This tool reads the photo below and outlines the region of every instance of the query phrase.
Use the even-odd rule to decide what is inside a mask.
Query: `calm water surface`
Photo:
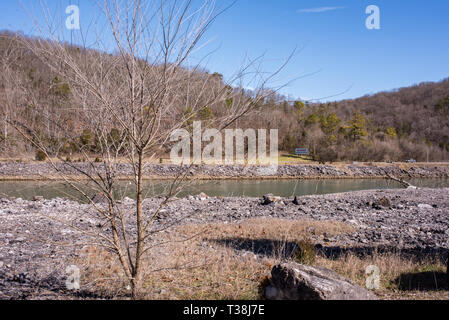
[[[198,181],[189,183],[178,196],[183,197],[190,195],[196,195],[203,192],[210,196],[260,197],[268,193],[284,197],[298,195],[327,194],[362,190],[402,188],[398,182],[382,179],[343,179],[339,180],[237,180],[215,181]],[[77,192],[63,183],[57,182],[0,182],[0,197],[20,197],[28,200],[36,196],[42,196],[47,199],[62,197],[76,199],[81,199]],[[434,188],[449,187],[449,179],[412,179],[408,181],[417,186]],[[145,197],[160,195],[170,185],[170,181],[154,181],[145,185]],[[132,185],[127,182],[119,182],[118,198],[132,197]],[[89,185],[80,184],[81,188],[91,195],[96,193]]]

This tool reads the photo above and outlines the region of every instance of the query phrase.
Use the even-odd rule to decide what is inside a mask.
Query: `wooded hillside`
[[[413,158],[419,161],[434,161],[449,160],[449,78],[437,83],[424,83],[410,87],[349,100],[323,104],[313,104],[300,101],[292,102],[281,96],[274,94],[257,105],[258,112],[242,117],[230,127],[237,128],[279,128],[279,142],[282,150],[292,152],[294,148],[309,147],[317,161],[353,160],[358,161],[379,161],[390,160],[399,161]],[[35,153],[35,149],[10,125],[11,121],[27,124],[39,129],[43,139],[54,146],[54,151],[66,153],[68,157],[76,152],[79,145],[88,146],[93,154],[98,146],[94,134],[77,121],[76,109],[88,107],[88,100],[83,103],[73,97],[77,90],[58,77],[20,41],[22,36],[5,31],[0,34],[0,113],[1,117],[0,144],[0,158]],[[228,98],[225,105],[207,105],[208,95],[221,93],[220,88],[227,87],[220,74],[199,70],[184,70],[190,75],[190,79],[197,79],[198,87],[190,85],[189,89],[179,86],[179,92],[197,90],[199,99],[204,99],[204,106],[195,118],[210,124],[226,108],[233,108],[237,99],[251,99],[251,93],[241,89],[227,86]],[[106,54],[73,47],[73,58],[87,61],[84,67],[108,69],[106,65],[100,66],[89,64],[89,57]],[[67,124],[64,130],[71,130],[76,137],[76,143],[61,140],[60,127],[55,125],[55,117]],[[188,117],[192,111],[184,99],[178,113],[166,117]],[[121,134],[111,122],[110,139],[120,139]],[[43,114],[33,113],[33,107],[38,104],[45,106]],[[110,53],[111,64],[117,57]],[[202,86],[207,78],[207,90]],[[120,73],[115,80],[120,81]],[[158,66],[150,66],[156,70]]]

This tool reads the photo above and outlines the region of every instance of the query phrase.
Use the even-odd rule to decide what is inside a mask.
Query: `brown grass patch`
[[[295,243],[301,239],[317,237],[325,233],[331,236],[354,232],[353,227],[340,222],[326,221],[295,221],[276,219],[254,219],[238,223],[228,224],[187,225],[161,235],[155,241],[163,244],[156,246],[145,258],[145,274],[141,296],[146,299],[191,299],[206,300],[210,299],[245,300],[259,299],[260,284],[269,277],[271,269],[274,265],[287,258],[281,254],[288,243]],[[368,265],[377,265],[381,271],[381,289],[377,292],[380,297],[386,299],[428,299],[449,298],[446,291],[439,290],[442,286],[440,276],[445,269],[442,263],[437,259],[420,262],[394,254],[376,254],[362,258],[350,253],[333,260],[318,255],[314,264],[331,269],[364,287],[366,279],[365,270]],[[125,297],[128,292],[126,282],[115,257],[99,249],[87,248],[77,261],[82,271],[82,287],[107,297],[118,298]],[[414,283],[408,290],[401,279],[413,284],[413,275],[434,274],[437,281],[437,288],[432,290],[432,284],[425,284],[425,290]],[[252,252],[257,244],[272,246],[269,254],[257,256]],[[237,245],[250,245],[245,251]]]
[[[361,286],[365,286],[367,276],[365,273],[366,268],[371,265],[377,266],[380,270],[380,289],[375,292],[382,299],[449,299],[449,293],[445,282],[446,270],[441,257],[430,257],[423,259],[402,256],[398,253],[375,253],[369,256],[359,257],[352,253],[348,253],[334,260],[319,256],[315,264],[334,270],[341,275],[350,279]]]

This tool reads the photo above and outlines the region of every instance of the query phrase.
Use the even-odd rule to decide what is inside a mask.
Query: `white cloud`
[[[298,11],[301,13],[318,13],[337,10],[342,9],[346,8],[344,7],[318,7],[316,8],[302,9]]]

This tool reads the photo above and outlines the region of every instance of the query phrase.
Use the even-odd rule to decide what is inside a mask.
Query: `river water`
[[[203,192],[210,196],[238,197],[242,196],[251,197],[260,197],[265,194],[270,193],[279,196],[287,197],[297,195],[327,194],[362,190],[402,188],[399,183],[384,179],[335,179],[331,180],[239,180],[201,181],[189,182],[177,196],[184,197],[190,195],[196,195]],[[72,188],[63,183],[57,182],[0,182],[0,197],[14,197],[29,200],[36,196],[42,196],[47,199],[62,197],[74,199],[83,199]],[[162,195],[172,183],[168,181],[146,182],[144,189],[146,197]],[[449,187],[449,179],[412,179],[407,182],[420,187],[436,188]],[[116,195],[118,198],[131,197],[133,185],[128,182],[119,182],[119,190]],[[79,183],[79,186],[90,195],[97,193],[91,186]]]

